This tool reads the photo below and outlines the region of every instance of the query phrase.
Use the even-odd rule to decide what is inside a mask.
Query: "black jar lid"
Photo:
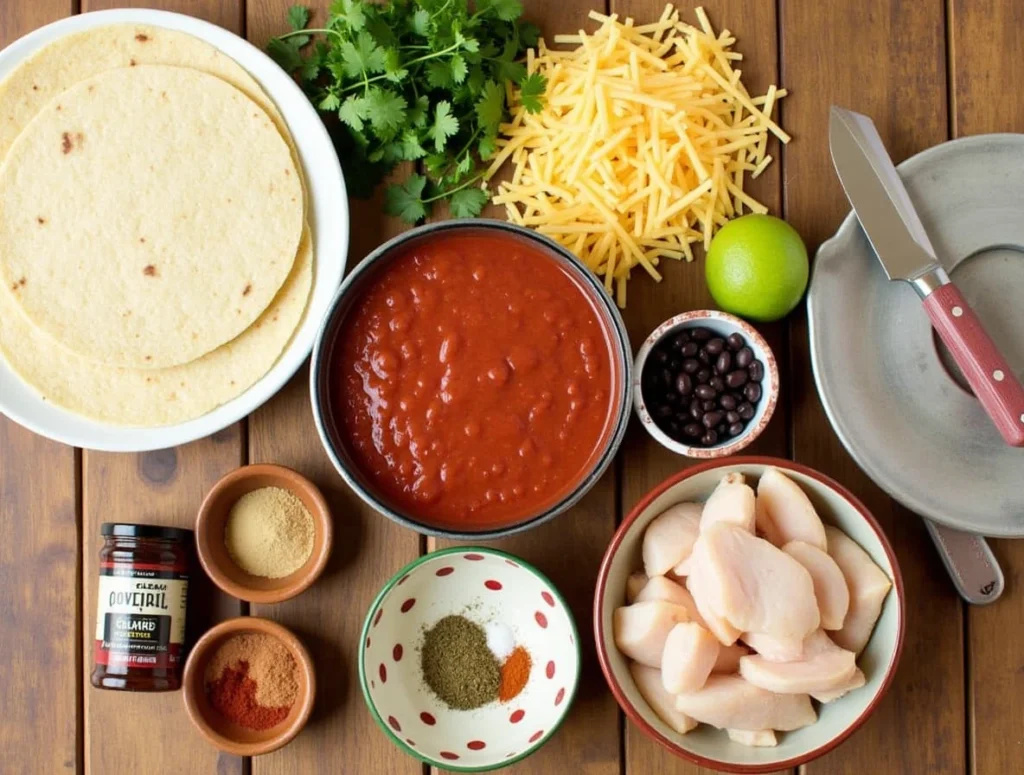
[[[101,536],[128,537],[158,539],[180,541],[190,541],[193,535],[193,530],[157,525],[122,523],[102,523],[100,530]]]

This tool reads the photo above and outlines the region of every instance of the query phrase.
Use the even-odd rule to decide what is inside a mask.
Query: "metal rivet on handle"
[[[953,316],[958,318],[963,315],[963,309],[959,306],[955,306],[951,309]]]
[[[995,381],[999,382],[1003,381],[1005,376],[1003,371],[998,369],[993,372],[993,377]]]

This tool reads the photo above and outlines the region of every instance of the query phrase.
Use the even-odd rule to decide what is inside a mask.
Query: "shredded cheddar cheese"
[[[573,251],[599,276],[622,308],[626,303],[626,282],[637,265],[659,282],[661,258],[693,261],[692,243],[702,243],[706,250],[717,228],[746,210],[762,213],[768,209],[744,191],[744,180],[757,178],[773,160],[767,151],[769,133],[785,143],[791,139],[771,116],[786,91],[771,85],[764,96],[750,96],[735,65],[743,56],[730,49],[736,39],[726,30],[716,34],[702,8],[695,9],[699,28],[682,22],[678,11],[668,4],[657,22],[642,25],[592,11],[589,17],[602,25],[592,34],[555,35],[554,43],[574,45],[574,50],[550,50],[542,39],[527,55],[527,69],[548,78],[543,111],[529,114],[512,94],[513,119],[503,126],[489,176],[510,160],[512,177],[498,184],[493,203],[505,205],[510,221],[535,228]]]

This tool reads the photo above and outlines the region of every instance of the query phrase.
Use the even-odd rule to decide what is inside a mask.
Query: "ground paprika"
[[[530,676],[532,661],[528,652],[521,646],[517,646],[512,652],[501,667],[500,675],[499,698],[500,702],[506,702],[514,698],[523,690]]]
[[[207,687],[209,700],[212,706],[223,716],[233,722],[253,730],[264,730],[274,727],[286,718],[290,707],[266,707],[258,703],[256,699],[257,683],[248,676],[248,663],[242,662],[236,667],[225,668],[218,679]]]

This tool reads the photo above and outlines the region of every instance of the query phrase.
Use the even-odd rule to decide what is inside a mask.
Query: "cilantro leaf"
[[[366,20],[361,0],[337,0],[330,6],[330,13],[333,18],[332,23],[345,24],[350,30],[361,30],[365,26]]]
[[[487,191],[476,187],[468,187],[457,191],[451,195],[449,206],[450,214],[456,218],[469,218],[478,216],[490,198]]]
[[[301,5],[293,5],[287,11],[286,16],[288,23],[292,30],[300,30],[305,28],[309,22],[310,14],[309,9]]]
[[[523,7],[520,0],[481,0],[478,4],[478,9],[482,12],[493,12],[497,17],[503,21],[511,22],[517,19],[522,15]]]
[[[478,153],[482,161],[486,161],[490,159],[495,155],[497,148],[496,138],[492,136],[485,136],[479,141],[478,148]]]
[[[444,148],[448,138],[457,133],[459,128],[459,121],[451,112],[451,104],[444,100],[436,104],[433,124],[429,130],[429,135],[433,139],[436,151],[440,153]]]
[[[420,8],[413,13],[409,21],[409,28],[417,36],[426,38],[429,34],[430,13],[425,8]]]
[[[519,39],[523,46],[528,47],[533,47],[537,45],[540,37],[540,30],[536,25],[526,22],[519,25]]]
[[[455,54],[450,61],[450,68],[452,79],[456,84],[460,84],[464,82],[466,78],[468,70],[465,60],[461,55]]]
[[[336,110],[341,106],[341,99],[335,92],[329,92],[318,104],[319,109],[328,112]]]
[[[407,104],[405,98],[388,89],[373,87],[366,92],[367,110],[367,115],[374,129],[380,137],[392,135],[405,121]]]
[[[402,156],[403,160],[414,161],[421,158],[426,155],[426,151],[421,144],[416,131],[408,130],[401,135]]]
[[[364,128],[364,122],[369,119],[369,102],[366,97],[358,96],[349,96],[342,104],[338,112],[339,118],[356,132],[361,133]]]
[[[385,193],[385,204],[384,209],[387,214],[399,217],[409,223],[415,223],[426,217],[427,213],[425,205],[421,198],[427,181],[424,176],[414,174],[403,184],[394,184],[389,186]]]
[[[268,43],[266,51],[270,57],[283,69],[290,74],[302,66],[303,62],[299,49],[295,42],[291,39],[272,38]]]
[[[520,100],[524,108],[530,113],[537,113],[541,111],[543,107],[543,102],[542,97],[546,89],[547,81],[545,77],[538,73],[534,73],[521,80],[520,85]]]
[[[438,60],[427,62],[426,68],[427,76],[427,82],[431,88],[438,89],[444,89],[450,87],[454,84],[454,80],[450,64],[446,62]]]
[[[427,118],[429,107],[429,99],[424,95],[420,95],[408,109],[406,116],[408,123],[415,127],[421,127],[425,125]]]
[[[481,97],[475,107],[478,123],[482,130],[489,134],[496,134],[504,113],[505,97],[504,90],[496,81],[489,81],[484,84]]]

